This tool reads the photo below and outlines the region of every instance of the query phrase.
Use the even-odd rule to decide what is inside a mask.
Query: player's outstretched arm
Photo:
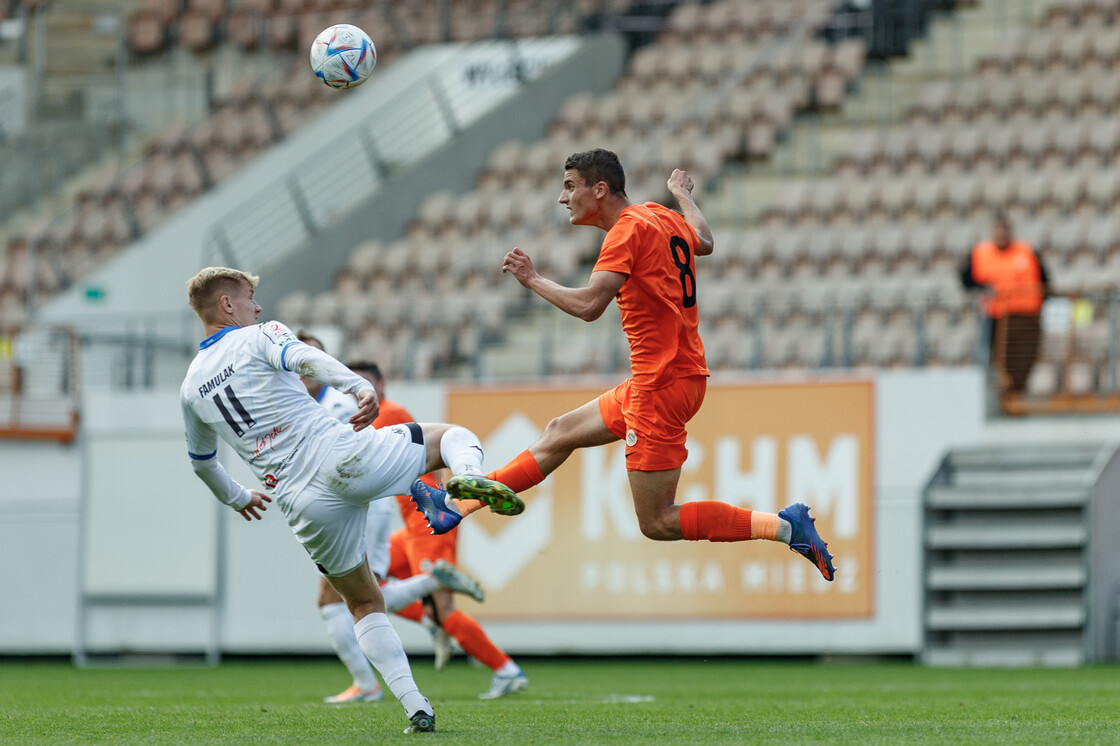
[[[310,345],[299,343],[286,345],[279,354],[274,348],[270,348],[272,364],[277,368],[296,372],[305,377],[343,392],[354,395],[358,398],[359,410],[350,420],[355,430],[361,430],[370,424],[378,415],[379,403],[370,383],[330,355]]]
[[[679,203],[683,217],[696,231],[700,241],[700,245],[695,251],[695,255],[711,255],[714,249],[714,241],[710,227],[692,196],[694,183],[684,170],[674,169],[667,183],[670,192]]]
[[[558,308],[568,314],[586,321],[592,321],[600,317],[619,291],[627,275],[608,271],[597,271],[592,273],[587,287],[573,288],[563,286],[538,274],[535,269],[529,256],[516,247],[503,260],[502,271],[514,275],[518,282]]]

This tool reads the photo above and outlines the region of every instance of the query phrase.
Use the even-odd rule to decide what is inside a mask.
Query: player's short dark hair
[[[319,338],[305,330],[298,330],[296,333],[296,338],[300,341],[306,343],[313,343],[323,350],[325,350],[325,346]]]
[[[1012,228],[1009,216],[1004,211],[997,211],[993,214],[992,223],[994,225],[1000,225],[1010,231]]]
[[[607,150],[598,148],[592,150],[575,153],[569,156],[565,163],[565,170],[574,170],[582,176],[589,186],[600,182],[605,182],[612,194],[619,195],[625,198],[625,176],[623,168],[616,154]]]
[[[362,360],[347,363],[347,367],[356,372],[365,373],[369,374],[374,380],[379,382],[383,380],[383,375],[378,365],[373,362]]]

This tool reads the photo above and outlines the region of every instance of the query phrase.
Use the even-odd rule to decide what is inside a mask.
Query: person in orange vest
[[[965,287],[985,290],[980,306],[988,322],[990,358],[994,366],[1002,358],[1009,393],[1025,392],[1028,377],[1036,359],[1041,335],[1040,312],[1049,290],[1049,278],[1046,268],[1032,247],[1025,241],[1013,239],[1010,221],[1001,213],[994,216],[991,239],[978,242],[972,249],[961,269],[961,278]],[[1000,320],[1003,320],[1003,356],[998,354]]]

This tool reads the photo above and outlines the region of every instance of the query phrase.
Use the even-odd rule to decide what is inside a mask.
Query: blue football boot
[[[462,519],[462,515],[450,508],[447,503],[448,493],[441,489],[432,487],[418,479],[412,485],[410,491],[412,501],[416,507],[417,511],[423,514],[433,534],[444,534],[455,528]]]
[[[814,525],[816,519],[809,516],[809,507],[801,503],[795,503],[779,511],[778,516],[791,524],[792,530],[789,548],[805,557],[816,566],[826,580],[831,582],[835,576],[835,569],[832,562],[833,556],[827,550],[827,544],[818,534]]]

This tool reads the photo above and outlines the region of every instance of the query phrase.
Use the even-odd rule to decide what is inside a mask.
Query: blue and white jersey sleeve
[[[214,430],[197,416],[186,397],[181,394],[181,405],[184,423],[188,454],[192,460],[208,460],[216,457],[218,437]]]
[[[281,370],[295,372],[307,378],[332,387],[344,393],[356,395],[360,390],[373,388],[369,382],[326,353],[314,347],[301,343],[289,329],[277,321],[271,321],[260,325],[261,333],[260,341],[264,348],[264,353],[272,365]]]
[[[280,322],[274,320],[259,325],[260,336],[258,341],[262,346],[261,351],[272,365],[278,369],[289,371],[293,370],[287,363],[287,358],[290,350],[300,346],[304,346],[290,329]]]

